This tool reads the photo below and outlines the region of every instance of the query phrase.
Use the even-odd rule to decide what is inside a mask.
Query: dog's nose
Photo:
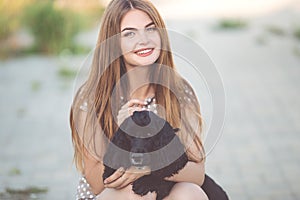
[[[130,156],[131,164],[135,166],[139,166],[143,165],[144,158],[144,154],[142,153],[130,153]]]
[[[137,111],[133,113],[132,118],[135,123],[140,126],[148,126],[146,125],[150,124],[151,120],[149,115],[149,111]]]

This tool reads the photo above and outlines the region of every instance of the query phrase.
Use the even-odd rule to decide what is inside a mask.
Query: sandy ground
[[[274,13],[248,19],[246,28],[234,30],[215,30],[217,19],[167,19],[167,27],[187,35],[205,48],[208,54],[214,62],[223,80],[226,93],[226,119],[221,138],[217,145],[207,158],[207,173],[224,187],[231,199],[262,200],[273,199],[288,199],[295,200],[300,199],[300,156],[300,149],[299,145],[300,137],[300,102],[299,85],[300,65],[300,41],[293,37],[292,32],[295,24],[299,24],[300,14],[292,8],[285,8]],[[0,199],[21,199],[16,197],[8,197],[3,194],[6,188],[23,189],[30,186],[34,186],[48,189],[47,193],[40,196],[32,195],[26,199],[74,199],[78,175],[72,162],[72,147],[68,116],[73,93],[73,81],[60,77],[58,73],[60,67],[68,65],[77,71],[85,56],[63,57],[29,56],[0,61],[0,143],[1,147],[0,156]],[[79,35],[78,41],[93,46],[97,37],[98,29]],[[269,26],[278,27],[285,32],[281,35],[267,30]]]

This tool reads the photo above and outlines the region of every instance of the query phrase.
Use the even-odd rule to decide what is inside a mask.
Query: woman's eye
[[[128,37],[131,38],[135,36],[135,33],[133,32],[128,32],[124,34],[124,37]]]
[[[152,32],[156,31],[156,27],[150,27],[145,30],[148,32]]]

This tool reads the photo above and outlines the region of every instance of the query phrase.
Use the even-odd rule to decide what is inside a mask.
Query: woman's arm
[[[85,177],[91,188],[92,192],[96,195],[100,193],[104,190],[104,186],[102,178],[104,168],[103,164],[90,155],[86,150],[83,158],[84,164],[84,173]]]
[[[198,163],[192,161],[188,161],[188,162],[184,168],[179,171],[179,173],[167,178],[164,178],[167,180],[177,182],[189,182],[194,183],[201,186],[202,185],[204,181],[205,173],[204,160]]]
[[[82,145],[81,143],[83,138],[89,138],[91,137],[92,129],[85,130],[85,126],[87,117],[87,112],[85,109],[80,108],[80,112],[78,112],[76,118],[74,119],[75,123],[75,129],[77,132],[78,136],[78,140],[80,140],[80,150],[81,148],[80,154],[82,150],[83,152],[82,158],[83,164],[83,171],[81,171],[90,187],[94,195],[98,194],[104,190],[104,184],[103,186],[102,176],[104,169],[104,168],[103,164],[90,153],[87,148]],[[96,130],[101,130],[98,126]],[[101,132],[96,134],[101,135]],[[101,143],[96,145],[101,146]]]
[[[108,184],[104,185],[102,177],[104,171],[104,167],[103,163],[96,159],[89,153],[87,149],[85,149],[83,157],[84,169],[84,175],[91,188],[92,192],[96,195],[102,192],[106,188],[114,188],[119,189],[117,188],[124,185],[123,181],[116,180],[121,176],[122,176],[124,172],[118,170],[106,180]],[[142,106],[146,103],[137,99],[132,99],[123,106],[121,110],[118,114],[118,121],[119,123],[135,111],[142,109],[139,107],[133,107],[136,103]],[[76,127],[83,133],[84,131],[84,126],[87,115],[86,111],[80,113],[79,121]],[[134,180],[141,176],[141,174],[133,173],[132,172],[133,176],[128,177],[129,182],[132,178]],[[102,130],[99,126],[96,130]],[[102,134],[97,132],[98,136]],[[146,175],[149,170],[146,170]],[[125,173],[125,174],[126,178],[128,174]],[[129,108],[131,112],[129,114]],[[130,171],[127,172],[130,174]],[[120,114],[122,115],[120,118]],[[124,119],[120,119],[123,117]]]

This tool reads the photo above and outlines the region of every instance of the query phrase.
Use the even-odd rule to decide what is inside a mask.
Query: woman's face
[[[122,52],[125,62],[127,70],[129,70],[137,66],[141,66],[153,64],[158,58],[160,54],[161,48],[161,39],[158,31],[156,27],[153,22],[147,14],[141,10],[133,9],[128,12],[123,18],[121,22],[121,48]]]

